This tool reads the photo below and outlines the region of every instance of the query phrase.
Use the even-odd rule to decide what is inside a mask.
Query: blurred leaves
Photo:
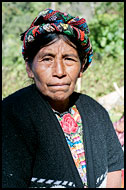
[[[105,14],[96,14],[96,15],[95,19],[92,20],[89,25],[91,35],[90,36],[92,43],[94,51],[97,54],[101,54],[102,58],[104,56],[111,56],[114,58],[116,58],[124,54],[124,22],[123,18],[119,18],[118,15],[118,14],[109,15],[108,13],[103,13]]]

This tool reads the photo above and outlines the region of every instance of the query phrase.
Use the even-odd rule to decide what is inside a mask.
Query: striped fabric
[[[86,187],[87,189],[87,183],[86,168],[86,164],[85,155],[83,139],[82,122],[80,115],[75,105],[71,108],[70,107],[69,113],[67,112],[60,114],[56,112],[55,113],[59,121],[64,132],[65,137],[69,147],[74,161],[85,188]],[[76,130],[74,130],[75,128],[76,126]],[[77,123],[77,127],[76,125]]]

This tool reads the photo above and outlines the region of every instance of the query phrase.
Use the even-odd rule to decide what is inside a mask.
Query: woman
[[[121,170],[123,167],[123,152],[107,112],[103,107],[89,96],[73,92],[77,80],[88,67],[92,60],[92,49],[88,35],[89,31],[85,19],[77,17],[72,17],[71,15],[50,9],[46,9],[39,14],[34,20],[28,30],[22,34],[23,46],[22,53],[25,60],[28,77],[33,79],[35,84],[29,86],[16,92],[3,100],[3,188],[12,187],[10,188],[42,187],[93,188],[102,187],[121,187]]]

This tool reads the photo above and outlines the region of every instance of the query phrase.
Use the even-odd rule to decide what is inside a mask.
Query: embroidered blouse
[[[72,155],[74,161],[77,169],[81,178],[82,181],[84,185],[84,187],[87,187],[87,183],[86,168],[85,152],[84,150],[83,135],[82,122],[81,117],[77,109],[76,105],[75,105],[71,107],[68,112],[65,112],[61,114],[59,112],[55,111],[54,111],[57,118],[60,123],[61,126],[63,130],[65,136]]]

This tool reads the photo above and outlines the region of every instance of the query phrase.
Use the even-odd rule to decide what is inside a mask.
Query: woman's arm
[[[107,174],[107,183],[106,188],[121,188],[121,170],[118,171],[110,172]]]
[[[125,168],[124,167],[124,154],[120,143],[114,128],[111,120],[110,119],[109,114],[108,117],[106,120],[106,136],[107,154],[108,166],[107,183],[107,188],[121,188],[121,169]]]

